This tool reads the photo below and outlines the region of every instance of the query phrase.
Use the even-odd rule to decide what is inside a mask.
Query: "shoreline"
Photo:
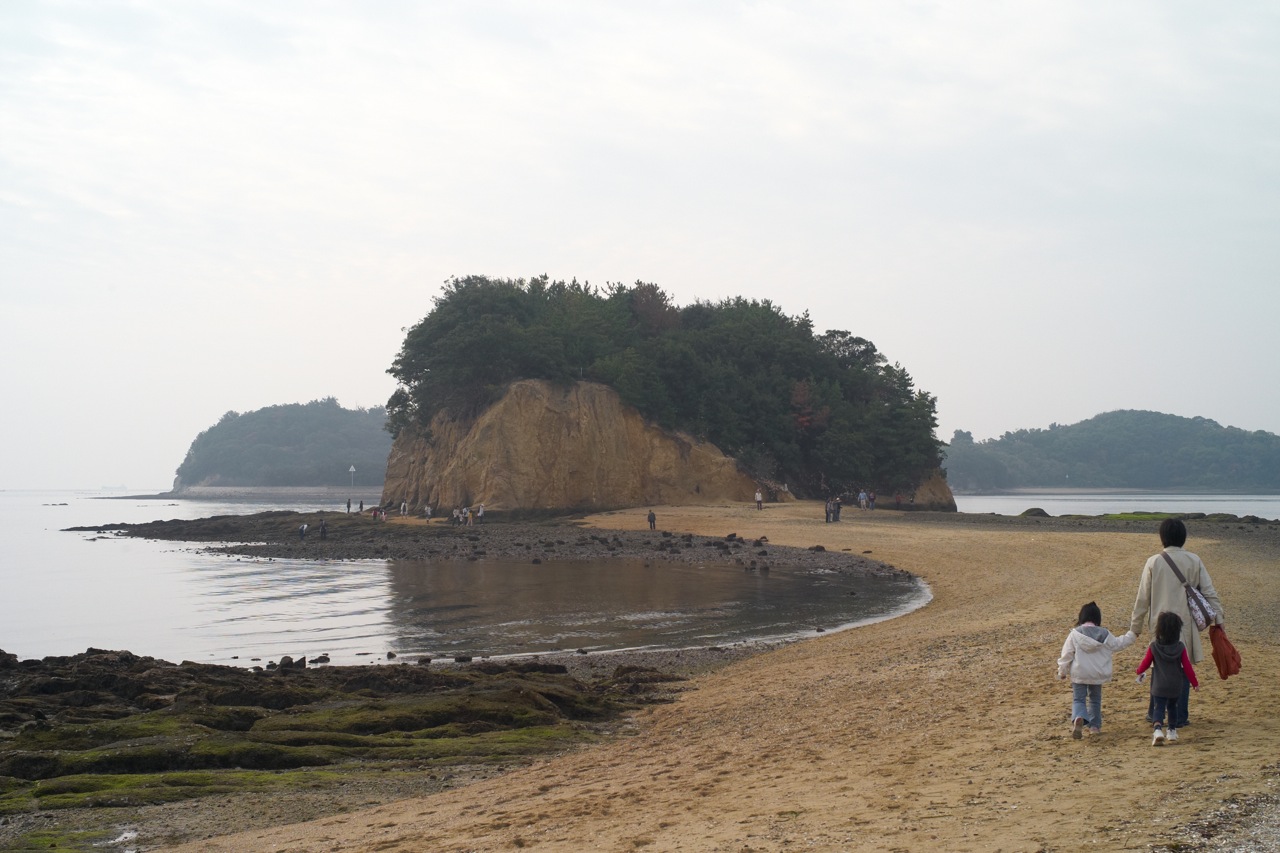
[[[884,611],[865,612],[872,604],[851,604],[824,621],[795,622],[787,632],[769,632],[770,625],[760,628],[765,633],[718,636],[709,630],[703,643],[690,636],[673,645],[658,638],[653,645],[621,650],[579,639],[579,648],[521,650],[509,645],[444,650],[393,647],[398,657],[411,660],[423,655],[435,658],[434,666],[460,654],[486,660],[546,658],[559,653],[615,654],[620,651],[660,656],[675,651],[693,653],[706,646],[731,648],[744,644],[772,646],[837,632],[901,615],[928,603],[933,594],[919,578],[855,552],[777,546],[765,540],[740,537],[732,532],[713,537],[658,530],[612,531],[607,536],[583,525],[582,519],[553,522],[494,522],[464,528],[410,517],[395,517],[386,522],[340,512],[271,511],[240,516],[77,527],[74,531],[189,543],[204,553],[261,560],[387,561],[475,561],[494,560],[530,564],[586,561],[602,569],[619,560],[650,565],[673,563],[763,574],[775,569],[813,576],[832,576],[857,585],[859,577],[893,589],[895,595],[909,595],[909,599]],[[325,520],[329,531],[325,541],[313,535],[301,541],[296,531],[303,520],[315,527],[319,518]],[[324,652],[340,663],[359,663],[331,648],[302,649],[292,654]],[[241,650],[244,667],[254,658]]]
[[[1193,521],[1188,547],[1203,556],[1226,605],[1228,629],[1246,664],[1241,676],[1219,682],[1210,662],[1200,664],[1203,689],[1192,700],[1193,725],[1175,748],[1151,750],[1144,692],[1121,674],[1137,663],[1137,653],[1117,658],[1117,677],[1105,693],[1104,735],[1075,742],[1067,730],[1070,691],[1052,677],[1058,649],[1082,601],[1098,600],[1108,627],[1124,624],[1144,559],[1157,549],[1153,525],[1055,519],[943,518],[879,510],[828,526],[802,503],[760,512],[737,506],[660,508],[659,517],[669,529],[710,536],[734,529],[778,545],[844,547],[923,578],[935,593],[931,604],[899,618],[755,654],[694,678],[675,703],[637,712],[630,735],[452,791],[307,823],[207,840],[177,850],[409,851],[426,849],[657,850],[1007,850],[1130,849],[1177,843],[1180,850],[1212,850],[1274,827],[1272,807],[1280,781],[1280,725],[1269,711],[1280,699],[1279,526]],[[643,513],[626,511],[589,516],[586,526],[611,532],[643,529]]]
[[[1190,496],[1213,495],[1239,495],[1280,496],[1280,491],[1235,490],[1213,489],[1157,489],[1118,487],[1100,487],[1096,488],[1074,487],[1021,487],[1002,490],[980,491],[954,491],[953,494],[964,496],[1015,496],[1035,494],[1050,495],[1183,495]]]
[[[237,502],[273,499],[292,500],[326,500],[331,499],[340,503],[350,497],[376,492],[379,501],[384,487],[380,484],[376,487],[282,487],[192,486],[176,491],[142,494],[103,494],[95,497],[104,500],[199,500]]]

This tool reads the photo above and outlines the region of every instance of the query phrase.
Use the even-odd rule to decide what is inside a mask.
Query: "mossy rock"
[[[210,706],[190,713],[189,718],[192,723],[218,731],[247,732],[260,720],[268,716],[268,712],[260,708],[237,706]]]
[[[334,784],[328,776],[409,767],[509,763],[595,737],[582,723],[602,719],[636,703],[630,694],[660,680],[653,672],[628,672],[589,685],[576,680],[560,664],[488,662],[444,670],[410,666],[336,667],[262,674],[239,668],[189,663],[175,665],[122,652],[91,650],[83,655],[19,662],[6,671],[8,692],[0,707],[0,815],[76,807],[134,806],[169,802],[216,793]]]

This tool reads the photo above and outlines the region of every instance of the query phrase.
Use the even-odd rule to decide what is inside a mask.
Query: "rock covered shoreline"
[[[469,559],[496,558],[533,561],[634,558],[693,563],[713,562],[743,566],[744,570],[764,570],[783,564],[804,570],[847,572],[874,575],[897,573],[897,569],[849,550],[829,551],[820,545],[804,548],[774,546],[766,539],[728,531],[722,536],[700,536],[662,531],[600,531],[578,527],[561,518],[542,522],[490,522],[469,527],[453,526],[442,520],[430,521],[392,516],[386,523],[367,515],[330,512],[271,511],[247,515],[231,515],[192,520],[169,520],[135,524],[108,524],[71,528],[75,531],[207,544],[206,551],[259,558],[350,560],[373,559]],[[322,520],[327,528],[323,540],[318,530]],[[303,523],[309,526],[304,539],[299,532]]]
[[[407,797],[422,796],[487,778],[543,755],[569,750],[627,727],[623,712],[675,699],[688,678],[769,649],[778,644],[739,644],[727,648],[541,655],[529,659],[417,665],[408,660],[352,666],[281,667],[265,672],[230,666],[167,661],[126,652],[91,648],[80,654],[23,661],[0,650],[0,849],[151,849],[225,833],[227,809],[234,809],[240,829],[306,820]]]

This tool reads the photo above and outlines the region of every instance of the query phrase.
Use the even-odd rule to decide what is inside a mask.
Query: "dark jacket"
[[[1172,644],[1164,644],[1152,643],[1150,647],[1153,659],[1153,671],[1151,681],[1151,695],[1166,698],[1180,697],[1184,681],[1188,679],[1182,670],[1182,658],[1186,647],[1180,640]]]

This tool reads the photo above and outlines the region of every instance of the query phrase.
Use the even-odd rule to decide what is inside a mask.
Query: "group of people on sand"
[[[1144,630],[1150,627],[1153,637],[1135,671],[1138,682],[1149,681],[1150,699],[1146,720],[1153,726],[1151,744],[1156,747],[1178,741],[1178,731],[1189,725],[1189,693],[1200,688],[1194,666],[1204,658],[1204,646],[1188,603],[1188,588],[1198,590],[1212,610],[1211,624],[1221,627],[1225,623],[1221,601],[1201,557],[1184,549],[1188,532],[1183,521],[1172,517],[1163,521],[1159,529],[1162,551],[1145,561],[1127,632],[1118,636],[1101,627],[1102,613],[1093,600],[1081,607],[1075,627],[1069,632],[1058,660],[1058,678],[1072,681],[1071,736],[1080,740],[1086,731],[1093,736],[1102,733],[1102,687],[1113,675],[1112,655],[1132,645]]]
[[[827,523],[839,522],[844,498],[840,495],[835,495],[828,498],[825,503],[825,519]],[[876,491],[863,488],[857,492],[856,499],[858,507],[862,510],[867,511],[874,510],[876,502]]]
[[[473,526],[484,523],[486,510],[485,504],[481,502],[473,506],[469,505],[455,505],[449,517],[449,523],[453,526]],[[430,522],[433,515],[431,504],[424,504],[421,509],[421,516]],[[411,509],[407,501],[401,501],[399,509],[400,515],[405,516],[409,514]],[[385,511],[383,517],[385,521]]]
[[[476,507],[466,506],[455,506],[452,512],[450,520],[451,525],[456,526],[472,526],[484,523],[485,507],[484,503],[479,503]]]

